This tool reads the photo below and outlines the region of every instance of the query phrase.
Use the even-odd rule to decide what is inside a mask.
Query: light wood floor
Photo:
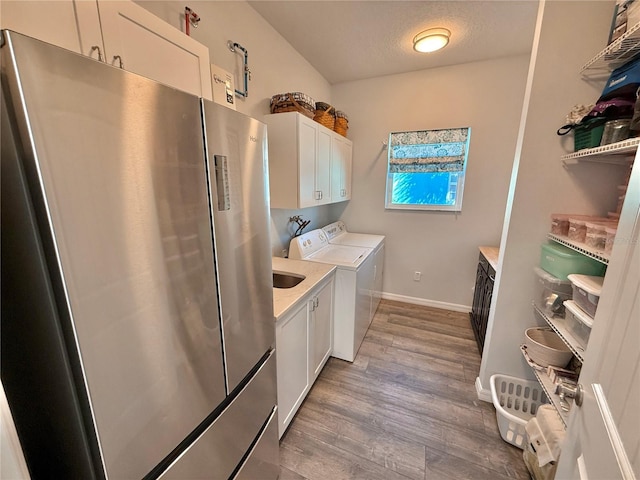
[[[522,459],[522,451],[504,442],[498,433],[494,407],[477,399],[474,383],[479,371],[480,355],[466,314],[383,300],[353,364],[331,357],[280,443],[281,480],[299,479],[320,480],[360,479],[372,480],[415,479],[529,479]]]

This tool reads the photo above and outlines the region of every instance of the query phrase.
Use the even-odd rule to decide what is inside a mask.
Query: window
[[[390,133],[388,145],[388,167],[386,197],[386,208],[393,209],[461,211],[464,181],[471,128],[465,128],[396,132]]]

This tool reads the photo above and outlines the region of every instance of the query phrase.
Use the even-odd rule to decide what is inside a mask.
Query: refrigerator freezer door
[[[264,467],[255,480],[275,480],[279,473],[279,455],[277,433],[270,430],[265,438],[265,423],[277,416],[276,401],[276,356],[273,350],[251,379],[242,389],[224,411],[202,434],[158,479],[163,480],[212,479],[229,479],[248,454],[250,458],[255,450],[254,442],[264,439],[258,455],[253,457],[255,461],[261,460]]]
[[[57,303],[75,337],[76,349],[70,352],[80,364],[89,401],[108,478],[142,478],[207,417],[225,397],[220,336],[199,102],[198,98],[73,53],[19,35],[9,34],[9,45],[3,48],[3,64],[24,151],[23,163],[45,244],[50,245],[48,262],[53,281],[62,287]]]
[[[211,102],[203,101],[213,217],[217,268],[219,279],[228,388],[231,392],[274,344],[275,326],[273,315],[271,251],[270,247],[268,195],[268,169],[266,161],[266,127],[261,122]]]
[[[276,409],[273,414],[264,430],[254,446],[246,460],[240,468],[234,480],[276,479],[280,476],[278,431],[278,413]]]

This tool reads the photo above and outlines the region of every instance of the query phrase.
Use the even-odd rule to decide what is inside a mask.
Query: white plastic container
[[[593,324],[593,319],[587,314],[572,300],[569,300],[564,303],[566,310],[565,324],[567,328],[583,349],[586,350],[586,349]]]
[[[577,274],[571,274],[567,278],[572,282],[573,292],[572,298],[576,304],[592,317],[595,316],[604,278],[599,276],[593,276]]]
[[[537,307],[549,317],[565,317],[563,301],[572,299],[572,285],[570,281],[560,279],[537,267],[534,270],[536,277],[536,282],[534,298],[534,302]]]
[[[615,225],[609,226],[605,228],[606,236],[605,245],[605,249],[604,249],[606,253],[611,253],[612,251],[613,245],[615,241],[615,237],[617,233],[617,224]]]
[[[538,382],[500,374],[495,374],[490,377],[490,384],[492,401],[496,411],[497,422],[501,436],[505,441],[523,450],[526,440],[525,425],[536,413],[539,406],[549,402]]]

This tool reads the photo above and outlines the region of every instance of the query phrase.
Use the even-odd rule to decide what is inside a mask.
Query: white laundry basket
[[[493,405],[496,409],[497,422],[501,436],[505,441],[521,449],[525,447],[526,436],[525,426],[529,419],[534,417],[539,406],[549,402],[538,382],[518,378],[501,374],[493,374],[490,379],[491,392]]]

